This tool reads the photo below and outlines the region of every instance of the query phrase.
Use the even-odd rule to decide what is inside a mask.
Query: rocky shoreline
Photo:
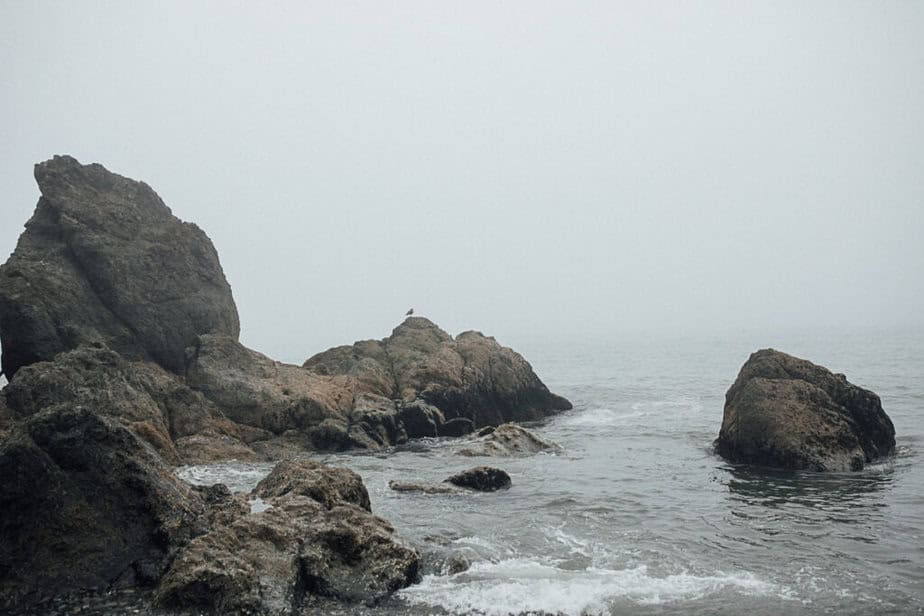
[[[318,451],[385,448],[425,436],[458,436],[513,420],[538,419],[571,407],[568,401],[549,392],[522,356],[475,331],[452,337],[427,319],[410,316],[384,340],[359,342],[316,355],[300,366],[281,363],[240,345],[238,312],[212,243],[197,226],[178,220],[149,186],[63,155],[36,165],[35,174],[42,196],[12,256],[0,269],[0,336],[3,371],[11,380],[0,396],[0,603],[10,609],[71,591],[150,588],[158,605],[223,613],[291,613],[311,597],[369,604],[417,579],[420,555],[372,512],[362,479],[349,471],[293,459]],[[245,495],[231,494],[224,486],[194,487],[177,478],[175,466],[229,460],[281,461],[253,494],[263,506],[253,511]]]
[[[304,459],[317,452],[384,449],[423,437],[454,437],[453,453],[462,456],[527,456],[559,447],[512,422],[535,421],[571,408],[571,402],[549,391],[522,356],[477,331],[452,336],[425,318],[410,316],[385,338],[336,347],[310,357],[300,366],[278,362],[239,343],[239,315],[214,247],[201,228],[177,219],[149,186],[63,155],[35,166],[42,196],[12,256],[0,269],[0,337],[3,371],[10,381],[0,394],[0,609],[20,609],[69,592],[143,589],[159,607],[215,613],[292,614],[314,601],[372,604],[417,580],[428,560],[371,510],[368,493],[358,474]],[[765,350],[753,354],[728,392],[716,452],[731,462],[823,471],[854,470],[895,450],[895,431],[877,396],[820,367],[777,351]],[[279,462],[251,494],[233,494],[221,484],[197,488],[176,477],[176,466],[230,460]],[[396,477],[392,490],[459,494],[510,489],[512,479],[501,469],[479,466],[432,485]],[[465,563],[452,559],[451,572],[463,571]]]

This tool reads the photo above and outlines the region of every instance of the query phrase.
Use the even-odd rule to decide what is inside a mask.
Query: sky
[[[65,153],[150,184],[179,218],[197,223],[213,239],[240,312],[243,343],[281,359],[298,362],[328,346],[387,335],[411,306],[452,333],[474,328],[505,341],[529,335],[581,336],[795,328],[891,328],[924,327],[924,2],[273,2],[0,2],[0,260],[10,253],[38,198],[32,164]]]

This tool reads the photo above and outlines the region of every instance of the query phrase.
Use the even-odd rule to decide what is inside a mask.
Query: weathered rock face
[[[544,451],[556,451],[560,449],[559,445],[541,437],[521,426],[509,423],[493,428],[485,428],[469,440],[461,442],[455,450],[456,455],[478,457],[476,456],[515,457],[532,455]]]
[[[299,444],[294,449],[345,449],[351,447],[375,448],[406,440],[406,434],[397,428],[395,403],[387,398],[357,391],[356,382],[349,376],[322,376],[296,366],[278,362],[245,347],[235,340],[223,336],[207,335],[199,338],[195,347],[190,349],[186,380],[191,387],[203,393],[236,422],[265,430],[267,438],[284,436]]]
[[[264,497],[270,508],[260,513],[240,516],[231,523],[194,540],[176,559],[161,584],[156,600],[163,606],[205,609],[217,613],[294,614],[309,597],[329,597],[344,601],[374,602],[416,580],[419,555],[395,537],[392,527],[368,511],[368,496],[358,476],[345,469],[333,469],[314,463],[286,462],[278,465],[253,493]]]
[[[259,483],[252,494],[266,499],[291,494],[306,496],[316,501],[328,509],[340,504],[352,504],[371,513],[371,508],[369,496],[360,476],[349,469],[330,467],[311,460],[283,461],[275,466],[271,473]]]
[[[451,484],[479,491],[489,492],[509,488],[512,482],[509,474],[502,470],[494,467],[481,466],[466,470],[448,477],[446,481]]]
[[[184,385],[176,376],[150,362],[128,361],[107,348],[85,346],[59,355],[54,361],[34,363],[19,370],[4,392],[11,414],[20,420],[52,407],[87,408],[99,414],[118,419],[142,439],[147,442],[170,464],[193,463],[224,458],[253,459],[256,455],[241,441],[241,428],[227,419],[211,402]]]
[[[205,509],[200,495],[176,477],[155,450],[118,421],[79,407],[52,406],[17,423],[0,445],[0,605],[30,601],[44,594],[55,594],[77,589],[146,584],[158,580],[172,552],[202,530],[196,522]]]
[[[58,156],[35,167],[35,174],[42,196],[12,256],[0,269],[0,342],[3,348],[2,369],[11,381],[21,367],[47,359],[85,343],[103,343],[130,359],[151,359],[175,373],[184,371],[184,351],[201,334],[216,332],[236,338],[240,330],[235,304],[212,243],[199,227],[178,220],[148,185],[111,173],[98,164],[84,166],[69,156]]]
[[[304,367],[321,375],[349,375],[357,381],[359,389],[387,399],[397,399],[408,405],[422,403],[433,409],[420,425],[432,424],[438,434],[443,436],[442,427],[458,417],[470,420],[473,427],[498,424],[508,421],[535,420],[572,407],[568,401],[550,392],[520,355],[477,332],[465,332],[454,339],[430,321],[421,317],[409,317],[383,341],[362,341],[351,346],[337,347],[316,355],[305,362]],[[450,429],[456,435],[469,429],[456,425]]]
[[[895,431],[876,394],[851,384],[843,374],[833,374],[825,368],[772,349],[765,349],[752,354],[727,393],[723,421],[717,444],[718,453],[729,460],[784,468],[829,471],[860,470],[866,463],[893,452],[895,445]]]

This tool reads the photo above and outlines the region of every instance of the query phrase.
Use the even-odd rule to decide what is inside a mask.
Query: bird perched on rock
[[[414,314],[414,310],[415,309],[411,308],[406,312],[405,316],[410,316]]]

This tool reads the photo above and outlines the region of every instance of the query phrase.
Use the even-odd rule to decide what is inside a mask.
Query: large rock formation
[[[430,321],[421,317],[408,317],[389,337],[379,341],[360,341],[351,346],[337,347],[314,356],[305,362],[304,367],[323,375],[351,375],[363,391],[385,398],[397,400],[404,406],[415,405],[413,421],[422,425],[432,425],[435,434],[442,434],[443,427],[456,418],[470,419],[472,426],[497,425],[507,421],[535,420],[572,407],[567,400],[550,392],[534,373],[529,363],[513,350],[499,345],[494,338],[470,331],[453,338]]]
[[[197,492],[177,478],[155,449],[117,421],[81,407],[54,405],[17,423],[0,445],[0,605],[20,603],[77,589],[149,584],[159,579],[172,553],[194,535],[205,531],[196,524],[205,507]]]
[[[771,349],[755,352],[743,366],[735,382],[727,392],[723,421],[717,444],[718,453],[730,460],[785,468],[824,471],[860,470],[867,463],[894,451],[895,431],[876,394],[849,383],[843,374],[833,374],[825,368]]]
[[[286,462],[278,465],[254,490],[254,495],[264,498],[269,508],[259,513],[242,516],[194,540],[176,559],[160,585],[156,601],[165,606],[204,609],[218,613],[295,614],[310,597],[328,597],[344,601],[374,602],[416,580],[420,556],[396,537],[390,524],[370,514],[368,495],[359,477],[347,469],[334,469],[310,462]]]
[[[231,420],[266,431],[266,440],[275,447],[282,439],[298,448],[336,449],[357,448],[373,449],[404,443],[409,438],[462,435],[476,426],[512,419],[535,419],[571,406],[566,400],[549,392],[520,355],[477,333],[464,333],[455,340],[425,318],[407,319],[387,340],[358,342],[352,347],[339,347],[313,357],[302,367],[281,363],[247,348],[230,337],[204,334],[189,351],[185,382],[214,402]]]
[[[11,381],[21,367],[47,359],[85,343],[103,343],[130,359],[151,359],[173,372],[184,372],[184,351],[201,334],[216,332],[236,338],[239,332],[238,314],[214,248],[206,234],[194,224],[181,222],[148,185],[111,173],[98,164],[82,165],[70,156],[59,156],[35,166],[35,176],[42,195],[13,255],[0,269],[0,343],[3,351],[2,369]]]
[[[84,346],[58,355],[54,361],[35,363],[21,369],[3,392],[13,419],[24,419],[51,407],[86,408],[98,414],[117,419],[150,445],[170,464],[196,463],[224,458],[253,459],[256,454],[242,442],[245,430],[225,417],[210,401],[188,387],[177,377],[153,363],[141,361],[128,361],[113,351],[101,346]]]

